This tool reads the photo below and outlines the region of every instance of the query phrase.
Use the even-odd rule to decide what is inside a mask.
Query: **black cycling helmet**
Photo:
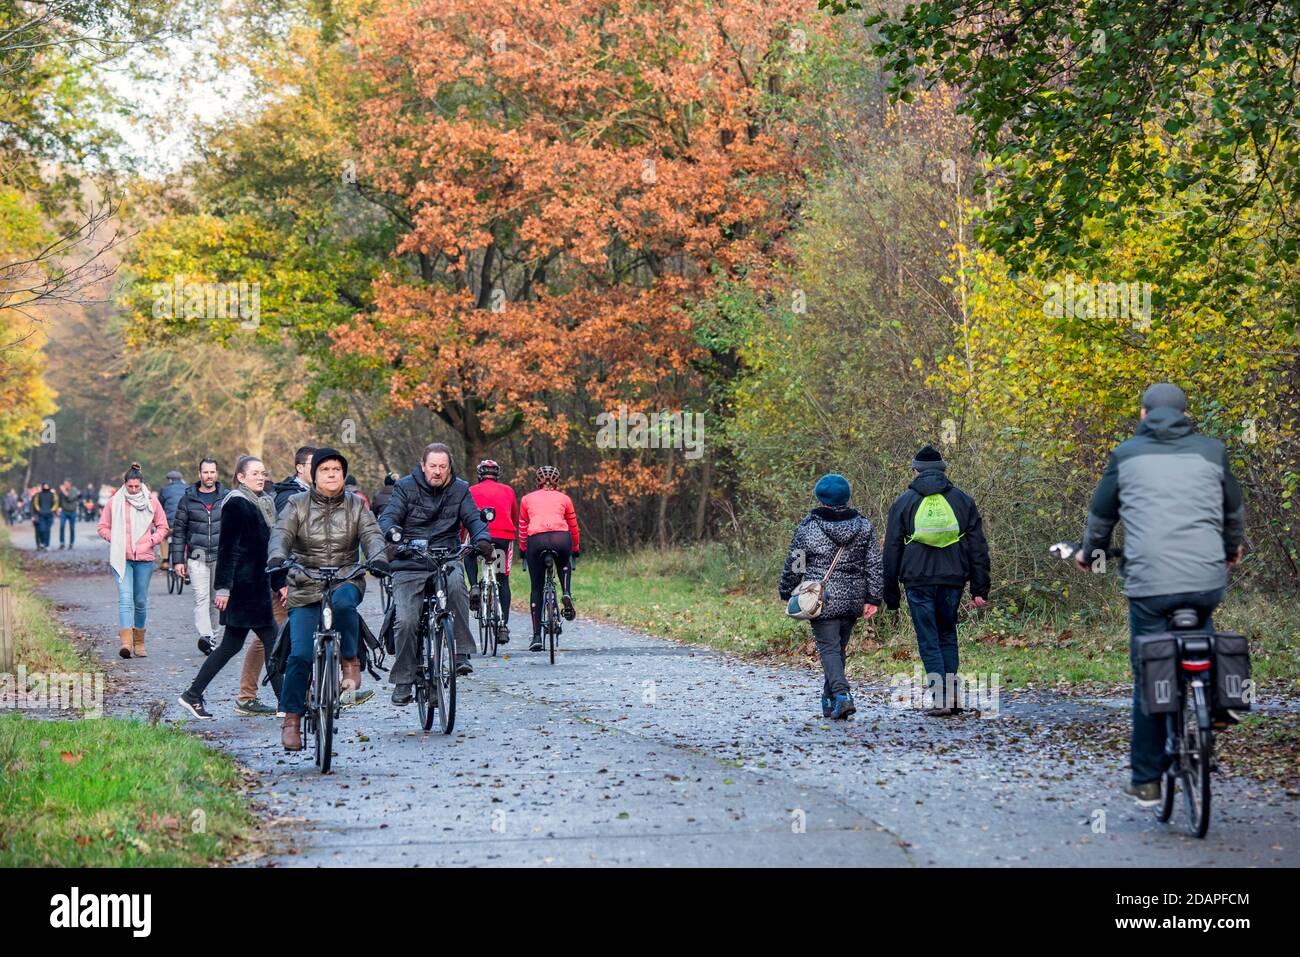
[[[537,468],[535,474],[538,485],[542,487],[554,488],[558,488],[559,470],[555,467],[551,465],[542,465]]]
[[[499,477],[501,470],[499,464],[494,460],[486,459],[479,462],[477,468],[477,474],[480,481],[489,476],[495,478]]]

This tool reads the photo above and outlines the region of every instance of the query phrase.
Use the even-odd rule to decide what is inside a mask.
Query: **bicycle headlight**
[[[333,629],[333,617],[332,608],[328,605],[324,605],[322,612],[322,621],[323,629],[328,631]]]

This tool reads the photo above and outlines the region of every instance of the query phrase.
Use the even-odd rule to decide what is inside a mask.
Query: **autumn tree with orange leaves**
[[[644,411],[681,409],[700,386],[694,365],[704,356],[689,311],[719,281],[743,276],[757,284],[781,258],[803,189],[802,160],[806,147],[788,109],[793,58],[816,27],[807,4],[790,0],[516,3],[505,0],[402,0],[388,4],[357,39],[360,64],[375,92],[361,107],[359,176],[403,204],[412,227],[400,240],[393,269],[375,284],[375,310],[360,314],[334,338],[337,352],[364,358],[388,377],[393,407],[430,406],[461,436],[471,462],[516,429],[557,448],[575,440],[594,445],[595,427],[579,418],[624,403]],[[588,479],[609,495],[668,493],[680,476],[671,453],[642,457],[633,451],[611,456]]]

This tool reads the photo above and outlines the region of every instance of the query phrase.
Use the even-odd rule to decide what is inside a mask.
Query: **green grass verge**
[[[575,579],[575,597],[582,613],[682,641],[697,643],[742,655],[809,657],[812,651],[809,625],[786,618],[772,575],[733,560],[721,546],[644,551],[624,556],[584,556]],[[1129,682],[1127,612],[1124,597],[1115,589],[1102,595],[1078,597],[1079,609],[1053,616],[1025,613],[1009,602],[996,601],[989,609],[959,625],[963,671],[1000,674],[1003,688]],[[1272,687],[1300,688],[1300,618],[1292,607],[1260,596],[1231,593],[1215,618],[1220,629],[1235,629],[1250,636],[1255,676]],[[919,664],[914,633],[905,607],[897,617],[883,611],[869,627],[859,624],[850,646],[850,673],[875,677],[911,672]]]
[[[141,721],[90,717],[77,720],[40,720],[16,711],[0,711],[0,867],[37,866],[199,866],[218,862],[244,850],[255,821],[240,790],[242,777],[232,758],[183,732]],[[17,662],[30,672],[91,672],[101,668],[76,649],[53,618],[48,602],[31,592],[29,583],[6,536],[0,539],[0,581],[12,585],[18,620]]]

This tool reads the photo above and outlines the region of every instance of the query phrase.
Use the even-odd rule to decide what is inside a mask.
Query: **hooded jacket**
[[[921,586],[936,585],[961,588],[969,581],[971,597],[987,598],[990,590],[990,560],[981,517],[972,498],[951,484],[943,470],[929,469],[917,475],[903,494],[894,502],[889,513],[884,554],[884,598],[887,609],[898,609],[901,600],[900,579],[904,586]],[[932,494],[941,494],[952,507],[962,538],[945,549],[906,539],[914,533],[915,515],[923,499]]]
[[[184,482],[177,478],[166,483],[157,493],[158,498],[164,510],[169,525],[173,525],[177,508],[182,497],[188,488]]]
[[[295,473],[288,476],[282,481],[275,483],[272,487],[277,515],[281,514],[290,497],[301,492],[310,490],[311,486],[301,481]]]
[[[1134,436],[1115,448],[1093,497],[1084,538],[1084,556],[1108,548],[1116,521],[1124,522],[1124,557],[1125,595],[1139,597],[1223,589],[1227,580],[1226,557],[1235,553],[1244,540],[1245,511],[1240,487],[1231,471],[1223,442],[1197,433],[1184,412],[1169,408],[1156,408],[1141,421]]]
[[[468,531],[470,542],[489,541],[491,537],[470,492],[468,483],[451,472],[448,482],[439,489],[431,486],[419,467],[394,484],[392,495],[379,520],[379,525],[385,537],[393,526],[401,527],[405,540],[425,539],[431,548],[455,548],[459,543],[459,531],[462,526]],[[434,571],[434,566],[424,558],[416,556],[407,558],[396,558],[393,563],[393,571]]]
[[[804,580],[820,581],[826,574],[842,545],[843,551],[826,585],[820,619],[854,618],[862,616],[864,603],[880,604],[883,581],[881,550],[872,523],[853,508],[823,506],[814,509],[803,518],[796,530],[782,572],[778,590],[779,596],[788,601],[797,585]]]

